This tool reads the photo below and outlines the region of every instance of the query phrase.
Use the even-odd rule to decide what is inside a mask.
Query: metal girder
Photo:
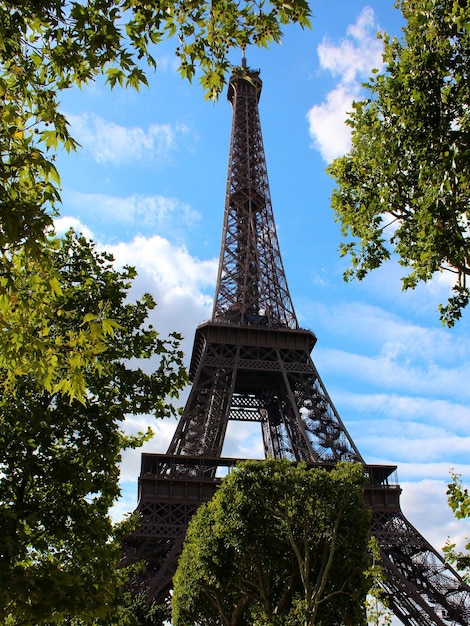
[[[457,624],[462,625],[470,623],[470,589],[461,580],[454,571],[404,516],[401,511],[379,511],[374,512],[371,525],[371,533],[377,537],[382,552],[382,563],[386,576],[384,587],[394,612],[406,626],[420,626]]]

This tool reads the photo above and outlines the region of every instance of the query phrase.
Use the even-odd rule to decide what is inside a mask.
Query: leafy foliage
[[[385,579],[385,574],[380,563],[381,556],[379,544],[376,537],[371,537],[369,543],[369,550],[371,554],[372,562],[366,573],[367,578],[371,581],[371,585],[369,589],[365,604],[367,616],[367,624],[371,626],[391,626],[393,614],[390,609],[388,599],[385,594],[382,584]]]
[[[462,484],[460,475],[452,474],[452,481],[448,486],[447,492],[449,505],[457,519],[466,519],[470,518],[470,495],[467,488]],[[448,542],[444,548],[444,552],[447,560],[464,574],[464,578],[468,584],[470,582],[470,542],[466,544],[465,549],[469,552],[465,553],[456,551],[456,543]]]
[[[462,309],[468,304],[470,293],[468,282],[470,274],[470,201],[468,192],[470,181],[470,6],[467,0],[398,0],[406,22],[403,41],[384,37],[386,72],[376,74],[367,85],[368,99],[355,103],[349,122],[352,128],[352,149],[348,154],[335,160],[328,169],[338,184],[332,195],[332,204],[344,236],[350,240],[340,246],[341,254],[351,257],[352,265],[344,277],[362,279],[369,271],[378,267],[393,254],[398,254],[400,264],[410,270],[402,279],[404,289],[413,288],[421,281],[429,281],[437,272],[448,271],[456,275],[452,293],[447,304],[439,307],[442,322],[451,327],[460,317]]]
[[[49,393],[60,391],[65,395],[83,401],[86,390],[83,369],[95,369],[98,376],[101,370],[100,354],[107,349],[106,338],[113,335],[116,323],[107,317],[108,303],[102,300],[96,302],[94,312],[83,314],[77,311],[63,310],[61,304],[64,298],[70,297],[75,285],[63,283],[61,274],[52,264],[59,253],[57,247],[60,241],[50,241],[39,258],[32,257],[23,249],[19,249],[5,262],[0,279],[0,318],[2,325],[0,336],[0,378],[2,389],[0,404],[7,401],[9,394],[15,394],[16,384],[22,385],[21,378],[25,375],[30,376]],[[62,327],[55,324],[56,315],[64,319]],[[82,276],[83,281],[89,284],[93,277]]]
[[[164,605],[160,605],[155,602],[148,603],[148,598],[146,594],[138,594],[134,597],[129,593],[123,592],[117,599],[116,606],[107,614],[105,618],[96,618],[91,622],[73,618],[66,622],[68,626],[83,626],[86,624],[96,626],[164,626],[169,623],[170,613],[170,609]]]
[[[114,269],[111,255],[98,252],[83,238],[70,233],[62,240],[51,242],[51,257],[60,280],[46,301],[48,333],[57,341],[57,367],[60,379],[72,367],[63,340],[72,329],[83,328],[84,350],[89,337],[100,336],[103,328],[107,331],[106,350],[101,351],[96,344],[93,364],[81,363],[77,375],[81,377],[86,391],[79,399],[71,399],[62,393],[59,384],[47,390],[31,373],[18,378],[13,389],[5,391],[0,409],[0,543],[0,621],[8,618],[19,624],[36,624],[57,621],[67,614],[86,620],[105,615],[112,605],[123,575],[117,568],[120,556],[120,527],[112,524],[108,511],[119,496],[119,463],[123,449],[139,446],[151,434],[125,435],[119,430],[126,414],[154,414],[159,418],[174,411],[166,399],[175,396],[186,380],[177,334],[163,340],[145,320],[155,303],[148,294],[135,303],[126,302],[126,296],[135,273],[132,268]],[[152,357],[158,360],[154,373],[147,374],[139,366],[140,360]],[[13,264],[12,284],[22,284],[24,267]],[[30,260],[28,281],[34,276],[34,262]]]
[[[174,581],[172,616],[174,626],[187,626],[196,624],[242,626],[250,624],[305,626],[322,623],[334,624],[353,623],[358,626],[366,623],[363,603],[370,584],[365,574],[369,564],[367,549],[370,517],[363,504],[364,476],[362,466],[342,463],[330,471],[323,469],[307,469],[303,464],[296,466],[285,460],[270,460],[262,462],[252,461],[244,463],[226,478],[212,500],[200,508],[191,522]]]
[[[131,602],[127,610],[130,616],[129,626],[163,626],[164,622],[170,618],[170,612],[168,608],[154,602],[149,603],[146,594],[139,594],[136,596],[132,597]],[[121,621],[117,622],[117,626],[125,626]]]

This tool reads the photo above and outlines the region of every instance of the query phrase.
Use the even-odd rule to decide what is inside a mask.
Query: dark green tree
[[[353,464],[340,464],[329,471],[325,469],[308,469],[304,464],[296,465],[286,460],[246,461],[225,479],[212,500],[200,508],[191,522],[174,581],[172,616],[174,626],[214,625],[239,626],[251,625],[264,626],[290,625],[295,626],[366,624],[364,601],[371,582],[366,575],[369,565],[368,547],[370,514],[364,508],[364,474],[362,466]]]
[[[100,253],[83,238],[70,233],[64,239],[50,241],[50,254],[60,279],[60,287],[51,305],[49,333],[58,346],[86,320],[90,334],[100,333],[102,316],[109,315],[106,343],[98,353],[93,367],[81,367],[80,374],[85,391],[80,400],[67,398],[59,390],[47,392],[30,374],[19,378],[14,390],[3,396],[0,410],[0,621],[8,620],[13,624],[36,624],[58,622],[67,615],[90,622],[92,618],[105,615],[114,605],[124,574],[117,567],[120,557],[120,527],[112,523],[108,512],[119,496],[119,462],[123,450],[141,445],[149,433],[130,436],[120,431],[126,414],[152,414],[161,418],[175,412],[169,403],[186,381],[178,335],[162,340],[146,320],[155,303],[148,294],[133,304],[126,299],[135,271],[131,268],[115,270],[110,254]],[[151,358],[155,360],[153,373],[147,375],[140,365]],[[21,285],[25,267],[18,267],[18,281]],[[27,269],[34,277],[34,266],[32,262]]]
[[[163,626],[164,622],[169,620],[170,616],[170,611],[168,607],[159,605],[155,602],[148,603],[147,594],[140,594],[133,597],[127,610],[130,615],[129,626]],[[124,626],[123,622],[116,622],[116,626]]]
[[[170,608],[165,605],[160,605],[155,602],[149,602],[147,594],[143,593],[133,596],[129,593],[123,592],[117,599],[115,608],[103,619],[95,619],[92,623],[93,626],[164,626],[169,623],[171,612]],[[72,619],[69,626],[83,626],[86,624],[81,620]]]
[[[420,282],[429,280],[442,271],[454,274],[454,284],[447,305],[439,305],[441,321],[451,327],[469,302],[470,250],[470,75],[470,3],[466,0],[397,0],[405,20],[404,37],[401,41],[384,36],[385,71],[374,76],[367,85],[367,99],[355,103],[349,122],[352,128],[352,147],[349,153],[335,160],[328,169],[337,184],[332,197],[332,205],[347,241],[340,246],[341,254],[349,256],[352,263],[345,276],[360,279],[395,254],[400,264],[409,270],[402,279],[404,289],[413,288]]]

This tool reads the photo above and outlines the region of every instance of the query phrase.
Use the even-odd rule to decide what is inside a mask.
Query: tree
[[[166,626],[169,622],[171,612],[169,607],[152,602],[149,603],[147,594],[143,593],[133,596],[129,593],[123,592],[121,597],[119,597],[115,608],[104,618],[98,618],[92,621],[93,626]],[[81,626],[90,625],[89,621],[87,622],[73,618],[67,623],[71,626]]]
[[[447,492],[449,505],[457,519],[465,519],[470,518],[470,495],[467,488],[462,483],[461,476],[453,473],[451,483],[449,483]],[[446,560],[463,573],[463,577],[466,582],[470,584],[470,541],[466,544],[465,549],[469,552],[465,553],[456,550],[456,544],[448,541],[444,549]]]
[[[168,607],[153,602],[149,603],[146,594],[139,594],[131,598],[130,606],[127,610],[129,614],[129,626],[163,626],[165,622],[170,618],[170,612]],[[124,626],[123,621],[121,620],[116,622],[117,626]]]
[[[413,288],[421,281],[428,281],[438,272],[446,271],[455,275],[452,293],[446,305],[439,306],[442,323],[452,326],[469,302],[470,250],[470,114],[470,29],[470,6],[467,0],[397,0],[406,22],[402,41],[384,36],[385,71],[374,76],[366,86],[369,98],[355,103],[349,122],[352,129],[352,147],[349,153],[335,160],[328,169],[337,183],[331,201],[343,234],[349,240],[340,246],[341,254],[350,256],[351,264],[344,277],[361,279],[396,253],[400,264],[410,270],[402,279],[404,289]]]
[[[156,68],[152,54],[155,45],[167,38],[176,38],[181,75],[190,80],[199,72],[207,97],[215,97],[222,90],[230,65],[228,58],[231,50],[251,44],[266,46],[281,39],[283,25],[294,22],[307,27],[310,13],[307,1],[256,0],[252,2],[231,0],[160,1],[128,0],[4,0],[0,5],[0,269],[0,365],[2,371],[0,396],[11,391],[22,376],[30,375],[49,392],[54,392],[58,385],[66,397],[79,399],[86,390],[80,383],[80,370],[92,366],[108,337],[109,319],[103,311],[99,325],[95,321],[92,332],[88,322],[83,320],[63,338],[60,351],[52,339],[48,311],[54,308],[60,279],[45,242],[60,205],[60,178],[54,162],[57,149],[76,150],[77,144],[70,134],[67,119],[59,110],[60,92],[74,86],[81,86],[103,75],[111,88],[117,85],[138,87],[147,84],[146,67]],[[27,283],[31,298],[17,297],[17,292]],[[36,278],[32,281],[29,263],[36,269]],[[61,366],[67,360],[75,365],[69,370]],[[19,264],[25,265],[24,276],[18,273]]]
[[[353,464],[340,464],[331,469],[309,469],[303,464],[295,465],[285,459],[244,462],[225,479],[212,500],[201,507],[191,521],[174,580],[172,618],[174,626],[212,625],[241,626],[254,624],[258,626],[332,624],[365,624],[364,599],[370,584],[365,574],[369,564],[368,547],[370,514],[363,507],[364,474],[362,466]]]
[[[127,302],[126,297],[135,273],[132,268],[114,269],[111,255],[97,252],[94,245],[70,232],[64,239],[50,241],[49,252],[60,279],[60,290],[54,299],[48,331],[58,344],[85,321],[92,336],[96,325],[98,334],[103,310],[110,315],[107,341],[93,366],[80,370],[86,392],[80,400],[67,398],[58,389],[52,393],[36,383],[34,375],[25,375],[18,379],[14,390],[3,397],[0,413],[0,528],[0,619],[24,625],[56,622],[68,614],[88,621],[97,616],[104,616],[112,607],[124,573],[118,570],[121,528],[112,523],[108,511],[119,496],[119,463],[123,449],[139,446],[150,434],[126,435],[119,430],[126,414],[152,414],[161,418],[175,411],[167,402],[187,382],[177,334],[163,340],[145,319],[155,304],[149,295],[134,303]],[[152,357],[157,360],[154,373],[146,374],[139,365]],[[22,282],[25,268],[12,264],[13,278]],[[34,277],[34,265],[31,259],[27,269]]]

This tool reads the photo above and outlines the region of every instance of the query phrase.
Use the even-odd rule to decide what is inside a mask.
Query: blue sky
[[[398,464],[398,478],[403,488],[402,507],[408,518],[438,549],[449,535],[462,541],[470,532],[467,522],[456,522],[447,506],[445,492],[451,468],[470,478],[470,386],[467,379],[470,362],[470,312],[451,330],[441,327],[435,308],[448,296],[450,279],[443,275],[410,293],[401,292],[400,267],[393,261],[359,283],[344,284],[342,275],[347,263],[337,252],[341,237],[329,203],[333,184],[324,171],[328,162],[348,149],[348,133],[344,121],[352,99],[361,95],[361,83],[381,61],[381,42],[374,37],[377,29],[398,35],[402,21],[391,0],[338,0],[313,6],[312,31],[288,28],[282,44],[265,51],[247,49],[248,66],[260,70],[263,83],[260,111],[275,219],[288,282],[300,324],[313,330],[319,339],[312,356],[334,403],[367,463]],[[58,163],[62,177],[63,203],[58,231],[72,225],[115,254],[117,264],[132,263],[139,271],[132,296],[151,291],[159,304],[152,320],[163,336],[174,329],[185,335],[184,347],[189,359],[196,325],[210,318],[221,236],[232,110],[224,94],[216,104],[206,101],[200,85],[183,82],[176,72],[173,41],[156,48],[157,72],[150,74],[150,88],[139,92],[108,89],[99,83],[63,94],[62,106],[82,147],[75,155],[60,155]],[[241,423],[229,430],[224,454],[238,457],[261,456],[261,436]],[[116,516],[135,507],[141,451],[126,453],[122,466],[123,497],[116,508]],[[157,435],[144,449],[164,453],[177,423],[130,417],[125,427],[131,430],[143,429],[150,422]]]

